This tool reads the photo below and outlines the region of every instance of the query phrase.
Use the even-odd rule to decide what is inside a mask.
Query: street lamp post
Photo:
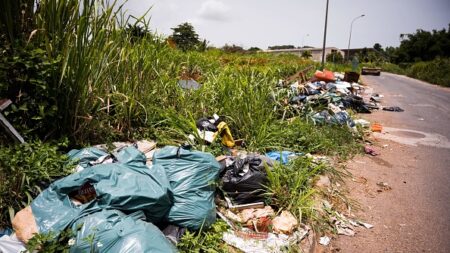
[[[324,30],[323,48],[322,53],[322,60],[321,64],[322,70],[324,69],[325,53],[326,40],[327,30],[328,13],[329,0],[327,0],[326,7],[325,25]]]
[[[361,15],[356,17],[352,20],[350,28],[350,32],[348,45],[347,56],[347,61],[349,61],[350,51],[350,47],[352,32],[352,28],[353,24],[356,20],[365,16],[365,14],[363,14]]]

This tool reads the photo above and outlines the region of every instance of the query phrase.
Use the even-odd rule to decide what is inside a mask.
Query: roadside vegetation
[[[121,16],[121,6],[104,6],[93,0],[73,1],[41,0],[34,12],[33,1],[9,1],[5,9],[8,14],[1,17],[0,52],[0,98],[10,98],[14,104],[2,112],[27,139],[29,144],[14,145],[7,136],[0,135],[0,175],[1,181],[0,226],[9,226],[11,216],[29,203],[47,184],[73,171],[64,154],[71,148],[116,141],[137,140],[143,138],[156,140],[159,145],[178,145],[186,142],[188,135],[195,131],[195,120],[215,114],[225,117],[235,139],[244,139],[248,151],[264,152],[272,150],[283,150],[332,156],[343,160],[361,150],[356,136],[346,128],[327,125],[317,125],[308,119],[304,111],[290,111],[283,102],[285,95],[277,89],[278,81],[316,63],[287,54],[278,56],[254,53],[258,50],[243,53],[229,45],[225,50],[208,48],[205,41],[194,35],[186,46],[180,47],[183,31],[194,32],[188,23],[174,29],[174,35],[167,39],[150,31],[151,26],[144,19]],[[314,221],[312,190],[314,177],[330,169],[314,166],[308,157],[291,164],[275,168],[269,177],[268,200],[289,210],[303,222]],[[217,223],[210,230],[197,233],[188,233],[179,248],[188,252],[206,251],[221,245],[219,233],[223,230],[224,223]],[[179,88],[178,82],[182,78],[192,78],[202,85],[197,91]],[[204,147],[201,143],[194,148],[203,149],[216,155],[224,153],[223,149],[214,146]]]
[[[383,71],[404,75],[431,83],[447,87],[450,87],[450,74],[448,70],[450,67],[450,24],[448,29],[426,31],[419,29],[415,33],[409,34],[401,34],[400,37],[401,42],[399,47],[391,47],[383,48],[378,42],[374,46],[374,51],[364,50],[359,57],[364,66],[375,67],[381,67]]]

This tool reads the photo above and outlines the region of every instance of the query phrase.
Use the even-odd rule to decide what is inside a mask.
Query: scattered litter
[[[200,88],[202,86],[199,83],[192,79],[188,79],[186,80],[179,80],[178,83],[179,86],[184,89],[191,89],[196,90]]]
[[[26,252],[25,244],[20,240],[17,238],[15,234],[11,234],[13,235],[4,235],[0,237],[0,252],[3,253],[17,253]]]
[[[218,115],[214,114],[213,117],[199,119],[196,123],[198,135],[204,140],[209,143],[213,143],[216,138],[220,136],[223,145],[229,148],[233,148],[235,146],[235,142],[231,134],[231,131],[228,126],[226,122],[222,121]]]
[[[8,227],[6,228],[1,228],[0,226],[0,237],[1,237],[5,235],[10,235],[14,232],[13,231],[12,229]]]
[[[370,122],[366,120],[362,119],[356,119],[358,120],[354,120],[354,123],[357,125],[359,125],[364,128],[369,128],[370,126]]]
[[[331,241],[331,237],[330,239],[328,236],[324,236],[320,238],[319,243],[324,246],[328,246]]]
[[[373,225],[359,221],[356,221],[358,224],[368,229],[370,229],[374,227]]]
[[[286,164],[290,161],[289,160],[296,158],[296,157],[304,154],[300,153],[296,153],[288,151],[280,151],[282,152],[275,151],[271,151],[265,154],[265,155],[271,159],[277,161],[281,161],[282,164]]]
[[[379,153],[375,151],[376,150],[371,147],[367,145],[364,148],[365,153],[370,155],[375,156],[379,155]]]
[[[185,234],[186,230],[185,228],[176,226],[174,225],[169,225],[164,229],[162,231],[163,233],[167,239],[175,245],[179,244],[178,243],[181,239],[184,234]]]
[[[391,185],[390,187],[388,183],[384,182],[378,182],[377,185],[378,186],[381,188],[376,191],[379,192],[388,191],[392,189]]]
[[[331,186],[331,182],[328,176],[324,175],[320,175],[318,180],[316,181],[315,186],[319,188],[327,188]]]
[[[289,234],[291,234],[296,226],[298,225],[297,219],[289,212],[287,211],[282,211],[281,215],[274,218],[272,222],[273,224],[273,230],[278,233]]]
[[[293,234],[294,235],[289,236],[281,234],[278,235],[273,233],[256,233],[252,232],[248,235],[234,231],[229,230],[223,234],[223,240],[228,244],[246,253],[278,253],[285,252],[284,249],[288,247],[292,244],[294,244],[301,240],[308,234],[308,230],[298,231]]]
[[[384,112],[385,111],[399,112],[403,112],[405,111],[401,108],[396,106],[397,107],[383,107]]]
[[[373,94],[370,99],[372,101],[377,102],[377,103],[381,101],[381,99],[385,96],[378,94]]]
[[[12,221],[12,225],[15,232],[15,236],[21,241],[25,243],[27,243],[34,235],[34,234],[38,233],[38,228],[32,212],[32,210],[30,206],[29,206],[16,213],[16,214]]]
[[[264,202],[259,202],[244,204],[239,204],[235,205],[233,204],[231,199],[227,197],[224,197],[225,200],[227,204],[227,207],[232,210],[242,210],[250,208],[264,208],[265,205]]]
[[[373,123],[371,127],[372,132],[379,132],[381,133],[383,128],[381,124],[377,123]]]
[[[336,80],[333,72],[326,70],[321,71],[317,70],[314,75],[319,81],[331,82]]]

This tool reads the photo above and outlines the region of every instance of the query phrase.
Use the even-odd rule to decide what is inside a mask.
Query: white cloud
[[[198,16],[203,19],[207,20],[220,21],[225,21],[229,20],[229,12],[230,8],[222,2],[217,0],[208,0],[202,3],[199,11],[198,12]]]

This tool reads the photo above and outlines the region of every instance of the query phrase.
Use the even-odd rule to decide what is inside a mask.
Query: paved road
[[[401,76],[384,73],[379,77],[364,77],[365,82],[372,88],[374,93],[379,93],[385,96],[382,102],[382,106],[400,106],[405,112],[395,112],[379,111],[363,117],[371,121],[382,123],[385,133],[373,135],[374,147],[382,154],[376,157],[358,156],[348,163],[349,170],[353,175],[353,179],[347,181],[351,197],[360,202],[363,210],[356,214],[376,227],[370,230],[360,230],[354,238],[340,237],[332,246],[344,252],[450,252],[450,89],[439,87]],[[386,182],[392,189],[381,189],[376,183]]]

